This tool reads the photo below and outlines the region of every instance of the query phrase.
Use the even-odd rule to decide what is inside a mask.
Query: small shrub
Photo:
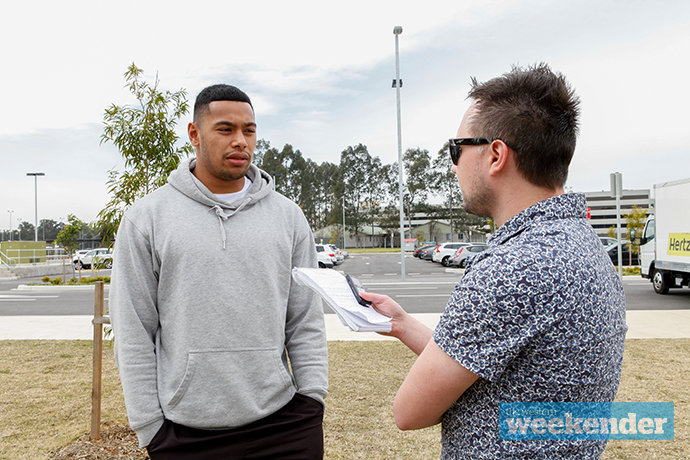
[[[630,276],[635,275],[640,276],[641,274],[641,268],[639,267],[624,267],[623,270],[623,275],[626,276]]]
[[[51,280],[49,276],[45,276],[40,280],[45,283],[50,283],[51,281]]]
[[[62,284],[62,279],[61,277],[57,277],[51,280],[50,281],[51,284],[56,285]]]

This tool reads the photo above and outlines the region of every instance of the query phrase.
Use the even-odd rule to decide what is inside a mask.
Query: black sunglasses
[[[461,154],[461,145],[471,145],[475,146],[479,145],[490,144],[492,141],[486,138],[456,138],[452,139],[449,139],[449,151],[453,165],[457,165],[458,160]]]

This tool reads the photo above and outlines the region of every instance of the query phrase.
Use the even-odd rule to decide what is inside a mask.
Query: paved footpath
[[[69,316],[8,316],[0,317],[0,340],[48,339],[61,340],[88,340],[93,339],[92,316],[87,315],[73,315]],[[627,323],[629,328],[626,339],[672,338],[690,338],[690,310],[641,311],[627,311]],[[349,331],[334,314],[326,314],[327,340],[396,340],[371,332],[358,333]],[[412,314],[429,327],[434,328],[441,314]]]

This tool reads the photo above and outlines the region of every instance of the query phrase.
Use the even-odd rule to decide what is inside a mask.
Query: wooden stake
[[[96,441],[100,440],[101,400],[102,366],[103,325],[105,319],[109,319],[103,317],[104,307],[104,282],[98,281],[95,285],[94,320],[93,363],[92,398],[91,428],[90,437],[91,441]]]

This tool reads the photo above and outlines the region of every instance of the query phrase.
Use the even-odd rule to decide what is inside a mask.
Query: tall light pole
[[[10,229],[10,241],[12,241],[12,213],[15,211],[11,210],[8,210],[8,212],[10,215],[9,227]]]
[[[399,177],[399,197],[400,219],[400,240],[401,262],[401,279],[405,282],[405,262],[404,239],[404,218],[403,195],[403,175],[402,152],[401,110],[400,95],[400,89],[402,86],[402,80],[400,79],[399,62],[399,36],[403,30],[401,26],[395,26],[393,30],[395,37],[396,78],[393,83],[393,87],[396,88],[397,116],[397,129],[398,151]]]
[[[345,238],[345,223],[346,225],[345,218],[345,190],[343,190],[343,236],[343,245],[342,243],[343,249],[346,249]]]
[[[35,180],[35,241],[38,241],[38,230],[37,209],[37,177],[40,176],[44,176],[46,175],[42,172],[38,172],[34,173],[28,173],[25,175],[29,176],[33,176]]]

